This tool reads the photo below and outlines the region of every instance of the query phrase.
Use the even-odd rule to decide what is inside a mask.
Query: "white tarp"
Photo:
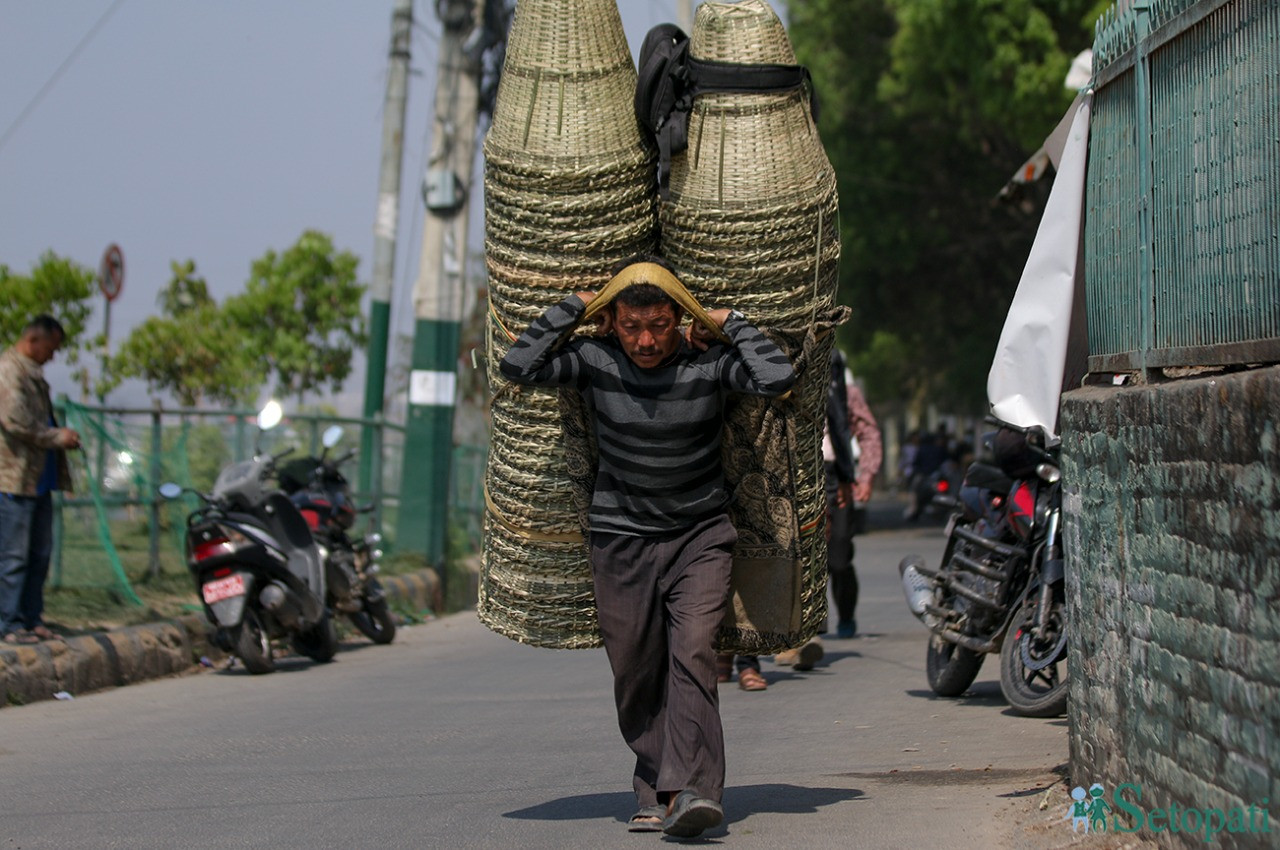
[[[987,391],[993,416],[1020,427],[1040,426],[1056,437],[1058,411],[1071,332],[1081,235],[1091,96],[1082,94],[1073,103],[1063,120],[1046,141],[1045,149],[1057,167],[1057,176],[1003,328],[988,378]]]

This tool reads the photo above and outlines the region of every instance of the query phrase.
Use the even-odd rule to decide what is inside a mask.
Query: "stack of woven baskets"
[[[789,554],[799,561],[801,589],[799,630],[745,628],[741,606],[738,624],[721,630],[721,645],[762,654],[794,645],[826,628],[825,502],[821,442],[832,328],[846,312],[834,306],[840,250],[836,178],[814,125],[807,91],[794,89],[773,94],[709,93],[695,98],[689,118],[687,151],[673,159],[669,198],[660,206],[661,250],[688,288],[706,305],[737,307],[785,348],[800,378],[786,404],[742,396],[728,412],[724,456],[727,483],[738,494],[730,513],[739,533],[736,558],[756,557],[781,564]],[[764,0],[744,0],[738,3],[706,2],[699,5],[689,51],[696,59],[747,64],[794,64],[796,60],[782,23]]]
[[[640,135],[633,107],[635,75],[614,0],[519,0],[492,127],[486,141],[486,254],[490,279],[489,377],[494,390],[484,557],[479,602],[479,618],[493,630],[525,643],[566,649],[599,645],[589,568],[582,539],[582,492],[590,487],[589,427],[575,404],[558,405],[554,394],[514,387],[499,376],[495,365],[533,318],[571,292],[600,287],[617,261],[656,248],[657,194],[654,155]],[[788,351],[800,379],[787,400],[736,399],[727,416],[724,459],[728,483],[738,491],[731,515],[741,535],[735,554],[735,622],[728,622],[718,638],[722,650],[764,654],[798,644],[826,625],[824,505],[820,444],[831,328],[842,316],[834,301],[839,246],[835,178],[811,118],[807,92],[794,90],[764,94],[704,94],[693,101],[687,152],[673,158],[669,199],[661,204],[661,252],[704,307],[737,307]],[[743,63],[796,62],[780,20],[763,0],[736,3],[705,2],[699,7],[690,49],[696,58]],[[792,563],[795,581],[742,586],[749,564],[772,566]],[[789,617],[763,610],[793,591],[799,603]]]
[[[642,138],[633,109],[636,75],[615,0],[520,0],[516,8],[492,124],[485,142],[486,259],[490,281],[488,357],[493,426],[486,480],[487,504],[478,616],[491,629],[521,642],[563,649],[599,645],[590,572],[564,448],[557,393],[514,386],[498,375],[497,365],[519,333],[545,309],[575,291],[600,288],[619,259],[654,250],[656,243],[656,199],[651,187],[655,156]]]

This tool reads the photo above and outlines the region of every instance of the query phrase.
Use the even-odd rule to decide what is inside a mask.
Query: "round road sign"
[[[99,285],[102,292],[108,301],[112,301],[119,295],[122,288],[124,275],[124,261],[122,252],[118,245],[112,243],[105,251],[101,261],[99,272]]]

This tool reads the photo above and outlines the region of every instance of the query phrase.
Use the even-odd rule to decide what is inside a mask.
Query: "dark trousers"
[[[654,805],[685,789],[718,802],[722,796],[725,772],[723,733],[719,713],[713,640],[728,598],[731,554],[738,535],[726,516],[718,517],[671,535],[646,537],[591,533],[590,553],[601,634],[613,673],[619,727],[626,742],[636,756],[633,784],[640,806]]]
[[[52,548],[52,495],[47,494],[31,497],[0,493],[0,636],[22,629],[31,629],[42,624],[44,584],[47,576]]]
[[[853,562],[855,548],[853,539],[855,512],[852,501],[843,507],[837,507],[836,500],[838,483],[833,464],[827,463],[826,468],[826,492],[829,528],[827,565],[830,586],[840,624],[853,623],[859,592],[859,586]]]

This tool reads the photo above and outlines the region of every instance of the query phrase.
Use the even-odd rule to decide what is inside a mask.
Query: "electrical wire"
[[[23,109],[19,115],[0,137],[0,150],[2,150],[19,128],[84,50],[108,20],[124,2],[124,0],[115,0],[80,41]]]

